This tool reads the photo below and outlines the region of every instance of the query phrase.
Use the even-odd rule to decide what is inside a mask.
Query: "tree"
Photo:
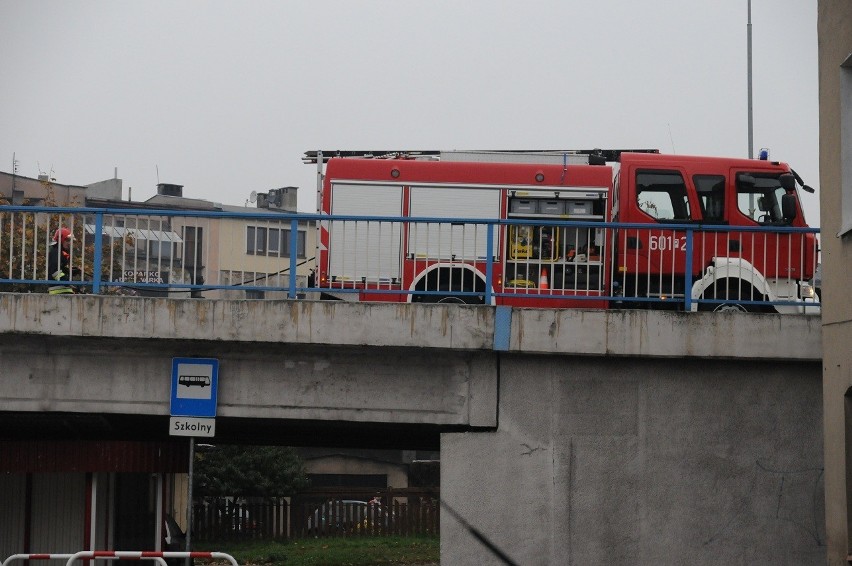
[[[45,279],[47,246],[50,236],[49,229],[51,222],[45,228],[35,213],[15,212],[17,213],[4,212],[0,214],[0,279]],[[9,284],[1,286],[3,291],[31,291],[30,286],[25,284]],[[53,202],[52,184],[45,184],[48,194],[45,200]],[[0,197],[0,206],[12,204],[7,200]],[[27,200],[24,205],[30,205]],[[37,290],[43,292],[46,288]]]
[[[11,203],[0,196],[0,279],[35,280],[47,280],[47,251],[55,230],[61,226],[70,228],[74,234],[75,242],[72,254],[75,272],[71,278],[79,281],[92,279],[92,268],[94,264],[94,236],[85,233],[84,227],[86,220],[83,214],[35,212],[13,212],[3,211],[2,207]],[[47,293],[48,285],[33,285],[25,283],[0,284],[0,291]],[[121,275],[121,267],[116,264],[111,266],[104,262],[101,267],[101,279],[110,282]],[[56,203],[52,182],[41,181],[45,188],[45,197],[39,207],[55,207]],[[113,254],[120,254],[123,246],[132,245],[133,239],[129,238],[110,240]],[[34,203],[27,199],[23,206],[30,206]],[[77,207],[80,203],[73,201],[70,206]],[[106,293],[113,293],[116,289],[105,289]],[[109,248],[104,246],[105,253],[109,253]]]
[[[309,481],[306,476],[303,463],[293,449],[284,447],[263,446],[220,445],[208,450],[197,452],[194,471],[194,493],[200,496],[224,496],[247,497],[253,496],[272,497],[290,496],[309,485]]]

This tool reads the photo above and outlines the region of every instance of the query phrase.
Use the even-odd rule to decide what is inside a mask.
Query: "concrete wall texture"
[[[826,515],[828,563],[837,566],[849,564],[848,558],[852,553],[852,424],[852,360],[849,346],[852,341],[852,303],[849,299],[852,280],[852,233],[837,237],[845,220],[842,211],[850,208],[849,202],[852,197],[852,3],[848,0],[819,0],[818,9],[820,140],[820,188],[822,270],[823,330],[826,496]]]
[[[500,359],[499,425],[497,431],[441,435],[442,498],[518,564],[692,564],[825,564],[825,547],[822,460],[820,365],[812,362],[769,364],[757,361],[629,359],[510,355]],[[466,528],[445,513],[442,517],[442,564],[502,564]]]

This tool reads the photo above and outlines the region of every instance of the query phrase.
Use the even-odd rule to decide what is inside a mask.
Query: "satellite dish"
[[[250,194],[249,200],[253,203],[257,201],[257,193],[256,191],[252,191]]]

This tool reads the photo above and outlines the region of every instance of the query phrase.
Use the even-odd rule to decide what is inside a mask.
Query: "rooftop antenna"
[[[18,167],[18,162],[15,152],[13,152],[12,168],[13,196],[16,189],[16,178]]]
[[[157,182],[158,186],[160,183],[159,176],[158,165],[155,164],[156,172]]]
[[[676,155],[676,151],[671,130],[670,123],[667,123],[671,146],[672,146],[672,153]]]

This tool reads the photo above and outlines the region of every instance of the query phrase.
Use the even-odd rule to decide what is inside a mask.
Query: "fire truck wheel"
[[[424,296],[415,302],[435,304],[433,303],[456,304],[483,304],[483,300],[481,296],[466,296],[444,295],[430,295],[428,296]]]
[[[699,310],[717,312],[760,312],[764,310],[761,306],[752,304],[742,304],[737,301],[742,300],[761,300],[762,295],[758,293],[750,286],[745,284],[739,285],[731,283],[727,290],[723,285],[717,296],[714,287],[708,288],[704,294],[704,298],[716,298],[723,299],[731,302],[707,304],[700,304]]]
[[[713,310],[715,312],[748,312],[748,308],[744,305],[738,304],[721,304],[716,306]]]

